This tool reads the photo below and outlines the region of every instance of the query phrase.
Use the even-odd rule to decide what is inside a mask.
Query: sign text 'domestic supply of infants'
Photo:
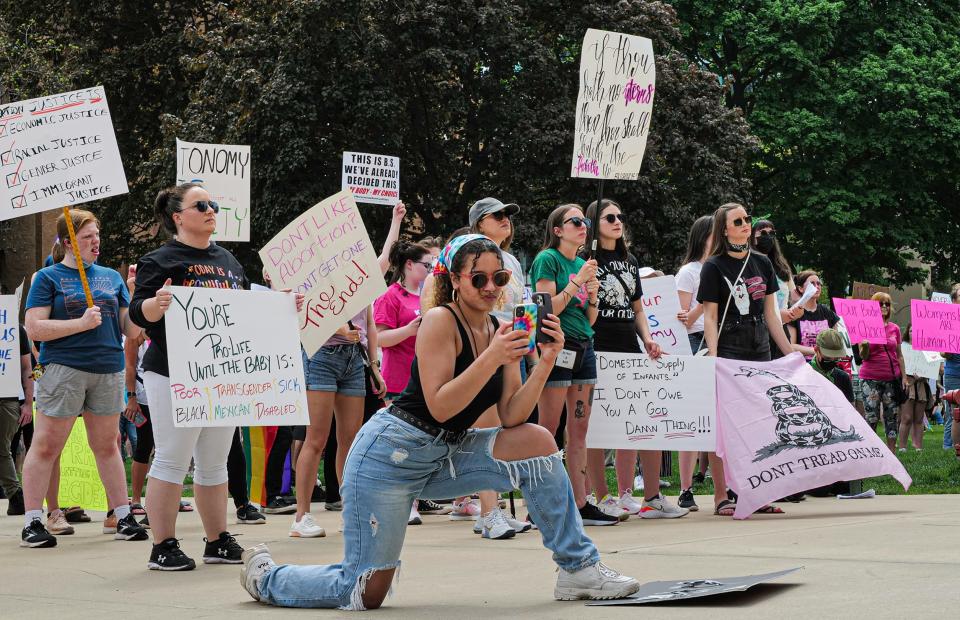
[[[177,167],[177,184],[193,182],[201,185],[220,206],[215,234],[215,241],[249,242],[250,237],[250,196],[251,174],[251,151],[250,146],[211,144],[183,142],[178,139],[176,143]]]
[[[97,87],[0,105],[0,220],[4,220],[127,193],[128,188],[114,132],[104,89]]]
[[[393,206],[400,200],[400,159],[392,156],[354,152],[343,152],[342,190],[352,192],[357,202]]]

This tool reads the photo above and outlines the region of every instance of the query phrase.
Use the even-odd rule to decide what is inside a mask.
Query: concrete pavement
[[[883,496],[868,500],[809,499],[799,504],[782,504],[787,515],[765,515],[738,522],[702,510],[680,520],[631,520],[614,527],[587,528],[607,564],[642,581],[758,574],[803,565],[804,570],[750,592],[691,602],[638,607],[594,607],[553,601],[554,566],[535,531],[504,541],[489,541],[472,534],[469,523],[451,522],[444,516],[426,516],[424,525],[408,527],[399,585],[376,618],[489,617],[560,618],[635,618],[639,614],[669,616],[670,620],[690,618],[795,618],[856,616],[873,619],[955,617],[960,603],[960,560],[955,553],[960,546],[960,495],[940,496]],[[239,566],[202,565],[190,573],[163,573],[146,570],[149,542],[120,542],[101,534],[96,512],[93,523],[78,525],[76,535],[60,537],[57,549],[18,548],[22,517],[0,517],[0,618],[102,619],[107,617],[154,618],[341,617],[347,612],[272,608],[253,602],[238,583]],[[243,547],[267,541],[278,563],[328,563],[340,560],[342,537],[337,531],[340,516],[317,505],[314,514],[327,531],[327,538],[304,540],[287,538],[290,515],[269,515],[265,525],[230,525]],[[197,513],[181,513],[178,534],[187,553],[199,561],[202,555],[202,531]],[[701,507],[710,506],[710,497],[697,497]],[[0,501],[0,514],[5,515],[7,501]]]

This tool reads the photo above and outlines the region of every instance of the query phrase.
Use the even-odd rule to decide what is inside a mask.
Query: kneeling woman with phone
[[[340,564],[315,566],[275,565],[265,544],[244,551],[243,585],[254,599],[279,606],[337,608],[356,610],[379,608],[387,593],[398,565],[412,499],[454,497],[479,489],[509,490],[519,486],[544,540],[560,569],[554,595],[556,599],[619,598],[635,593],[640,584],[600,564],[597,548],[583,532],[561,456],[551,435],[541,427],[526,423],[565,340],[554,315],[545,318],[542,329],[554,342],[541,345],[541,362],[521,386],[519,362],[527,350],[529,334],[498,323],[490,314],[508,278],[498,246],[480,234],[455,237],[441,252],[435,272],[436,306],[424,316],[418,335],[409,385],[391,406],[378,412],[359,432],[348,456],[342,485],[345,557]],[[481,413],[495,404],[501,421],[501,428],[468,430]]]

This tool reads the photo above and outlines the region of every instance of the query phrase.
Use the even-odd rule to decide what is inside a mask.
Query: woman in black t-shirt
[[[793,350],[802,353],[808,361],[813,358],[817,335],[825,329],[832,328],[839,322],[839,316],[826,306],[817,302],[821,294],[822,286],[819,275],[814,270],[805,270],[795,276],[794,281],[798,297],[802,297],[807,286],[815,287],[815,293],[799,308],[804,312],[801,316],[787,325],[790,340]]]

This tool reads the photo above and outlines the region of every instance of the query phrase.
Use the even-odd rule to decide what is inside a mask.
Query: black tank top
[[[470,403],[461,411],[446,421],[441,423],[431,415],[426,403],[418,371],[418,359],[415,357],[412,363],[410,379],[407,386],[400,396],[393,402],[394,405],[421,420],[454,433],[463,431],[470,428],[484,411],[497,403],[502,395],[503,377],[503,366],[499,367]],[[453,310],[447,306],[442,306],[453,314],[461,337],[462,350],[455,360],[454,377],[460,376],[474,360],[469,337],[459,318]],[[495,316],[490,315],[495,330],[500,326]]]

